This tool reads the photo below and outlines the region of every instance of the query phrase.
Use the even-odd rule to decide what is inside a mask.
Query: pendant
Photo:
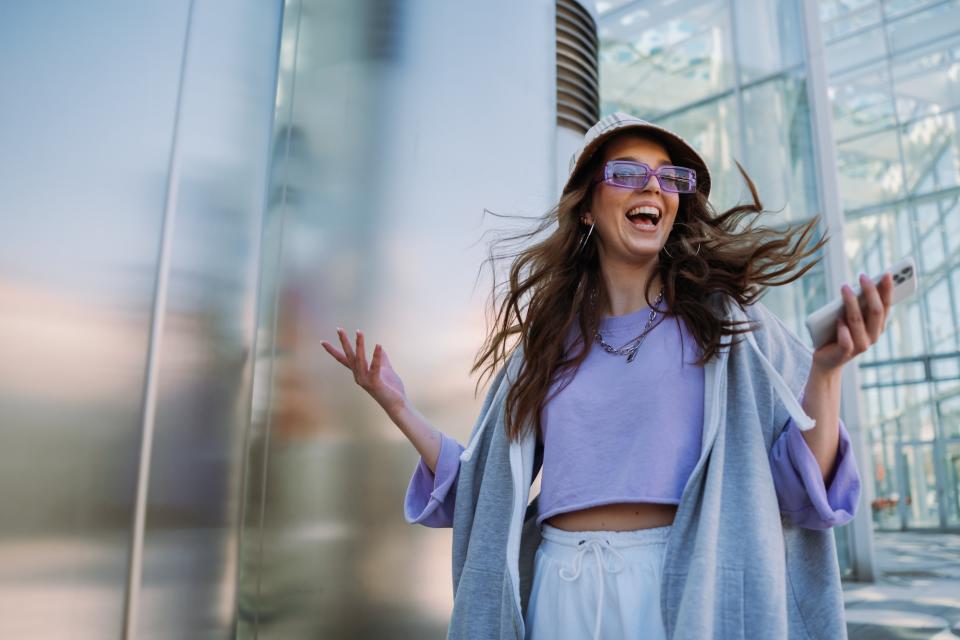
[[[638,350],[639,344],[638,347],[634,348],[630,353],[627,358],[627,362],[630,363],[633,361],[637,353]]]

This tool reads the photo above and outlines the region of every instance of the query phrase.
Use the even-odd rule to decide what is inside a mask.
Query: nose
[[[652,191],[659,195],[661,190],[659,178],[656,174],[651,174],[648,179],[646,183],[643,187],[637,189],[642,193],[648,191]]]

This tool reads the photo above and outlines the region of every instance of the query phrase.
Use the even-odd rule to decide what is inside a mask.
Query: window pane
[[[903,471],[907,480],[908,490],[908,526],[934,526],[939,524],[936,483],[933,465],[933,445],[921,445],[911,446],[903,446]]]
[[[918,13],[908,15],[887,25],[892,54],[913,47],[956,33],[958,24],[960,24],[960,0],[954,1],[933,6]]]
[[[783,210],[784,219],[803,219],[820,212],[814,166],[810,115],[805,82],[794,75],[770,81],[743,91],[742,95],[744,114],[746,148],[743,163],[757,185],[761,199],[766,209],[776,211]]]
[[[884,11],[888,19],[897,17],[916,10],[926,5],[934,4],[942,0],[885,0],[884,5]]]
[[[943,226],[947,240],[947,251],[952,253],[960,247],[960,199],[955,195],[940,199],[940,206],[944,209],[943,220]]]
[[[702,106],[681,112],[657,123],[678,132],[695,148],[700,152],[711,171],[712,184],[710,201],[720,211],[733,206],[742,195],[749,194],[733,161],[739,155],[738,134],[735,100],[731,97],[714,101]]]
[[[950,270],[949,276],[951,279],[955,296],[953,301],[954,307],[954,313],[960,318],[960,268],[955,266]]]
[[[929,289],[925,295],[930,323],[927,329],[933,353],[956,350],[955,334],[951,308],[951,298],[946,277],[941,279],[937,284]]]
[[[862,33],[833,42],[826,46],[826,64],[829,74],[878,60],[885,55],[886,49],[882,27],[877,27]]]
[[[894,254],[897,258],[911,254],[913,247],[913,234],[915,230],[913,223],[914,215],[908,207],[899,207],[896,214],[897,220],[897,231],[894,241],[895,243]]]
[[[960,437],[960,386],[954,381],[949,388],[951,392],[939,401],[942,429],[942,437],[947,438]],[[943,388],[946,392],[946,385],[942,383],[938,385],[938,389]]]
[[[738,0],[731,5],[734,15],[742,82],[769,75],[800,63],[803,55],[802,30],[797,26],[802,24],[801,4],[793,0]]]
[[[597,12],[601,17],[610,12],[624,5],[629,3],[634,0],[597,0],[596,5]]]
[[[896,357],[902,357],[914,355],[920,355],[924,353],[922,333],[916,329],[922,326],[919,307],[914,298],[912,302],[904,302],[893,307],[888,318],[888,329],[894,338],[895,352]]]
[[[844,209],[848,211],[869,205],[882,203],[898,197],[902,194],[903,174],[900,161],[896,129],[890,129],[878,133],[838,142],[837,153],[840,195]]]
[[[921,253],[923,265],[922,270],[926,272],[931,272],[937,269],[943,262],[945,256],[943,248],[942,235],[939,228],[932,231],[921,240]]]
[[[651,120],[687,104],[730,89],[733,85],[733,67],[726,2],[714,1],[695,5],[678,14],[672,0],[656,0],[628,12],[603,21],[600,62],[601,80],[605,102],[603,111],[608,112],[619,108],[640,114]]]
[[[908,402],[901,420],[902,435],[904,440],[929,441],[934,440],[934,431],[932,409],[929,403],[929,395],[928,384],[917,384],[908,386]]]
[[[871,505],[875,524],[881,528],[899,528],[900,522],[897,506],[900,497],[897,488],[897,482],[894,437],[888,437],[883,439],[875,440],[871,443],[874,481],[876,498]]]
[[[842,3],[845,12],[834,18],[822,22],[824,41],[829,43],[843,36],[879,23],[882,19],[882,12],[879,4],[870,0],[866,2],[862,0],[850,4]]]
[[[957,134],[957,111],[949,114],[931,116],[915,122],[904,128],[901,138],[906,166],[906,179],[908,189],[915,193],[934,191],[960,183],[960,139]]]
[[[933,47],[911,52],[896,57],[891,65],[898,116],[901,122],[908,122],[924,116],[945,113],[960,107],[960,39],[954,39],[950,42],[938,44]]]
[[[891,95],[889,76],[886,63],[857,68],[853,71],[833,76],[829,79],[828,93],[832,109],[834,133],[837,140],[841,141],[854,136],[871,133],[895,124],[894,109],[894,102]]]
[[[958,493],[960,489],[960,443],[948,443],[946,447],[946,461],[945,502],[947,522],[948,527],[960,524],[960,497]]]

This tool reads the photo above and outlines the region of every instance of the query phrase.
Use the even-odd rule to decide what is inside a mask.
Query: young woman
[[[847,431],[839,418],[841,367],[878,340],[885,324],[893,284],[888,274],[878,288],[861,276],[867,304],[862,311],[848,285],[841,290],[846,306],[834,342],[812,352],[757,300],[766,287],[795,281],[815,263],[799,266],[828,240],[807,244],[818,220],[782,232],[755,225],[763,206],[745,172],[754,202],[717,214],[708,203],[711,175],[699,154],[677,134],[620,112],[596,122],[573,157],[561,198],[529,238],[556,224],[550,236],[523,249],[511,265],[508,291],[495,306],[495,324],[472,369],[496,373],[467,448],[433,427],[411,406],[382,346],[377,345],[368,364],[362,332],[354,344],[338,329],[342,352],[325,342],[324,347],[384,409],[422,455],[405,495],[406,521],[453,529],[454,606],[449,638],[846,638],[836,549],[831,528],[852,519],[860,496],[860,479]],[[542,467],[541,493],[530,503],[530,487]]]

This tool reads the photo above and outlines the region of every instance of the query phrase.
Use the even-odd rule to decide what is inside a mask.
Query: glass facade
[[[960,472],[960,342],[960,278],[957,231],[960,226],[960,140],[956,129],[960,101],[960,2],[879,1],[842,2],[831,0],[819,4],[825,44],[848,257],[854,270],[872,273],[904,255],[915,255],[920,273],[918,294],[896,309],[880,342],[861,360],[864,418],[871,454],[875,496],[872,508],[877,527],[894,529],[960,527],[960,504],[957,491]]]
[[[836,155],[836,185],[843,226],[843,256],[852,273],[874,274],[904,256],[913,254],[920,270],[920,292],[894,309],[880,341],[860,359],[860,420],[872,467],[860,469],[866,481],[873,481],[872,523],[880,529],[960,527],[960,336],[960,274],[958,252],[960,224],[960,142],[956,123],[960,98],[960,1],[785,0],[597,1],[601,42],[601,112],[627,111],[679,131],[702,152],[714,175],[713,205],[720,211],[750,197],[733,161],[739,161],[757,185],[771,226],[802,222],[819,213],[825,223],[831,194],[822,179],[823,155]],[[823,261],[798,282],[769,291],[763,299],[809,344],[803,318],[833,296]],[[824,74],[829,105],[831,138],[817,135],[812,74]],[[812,40],[803,27],[811,11],[819,17],[820,34]],[[841,526],[836,531],[842,566],[850,538]]]

